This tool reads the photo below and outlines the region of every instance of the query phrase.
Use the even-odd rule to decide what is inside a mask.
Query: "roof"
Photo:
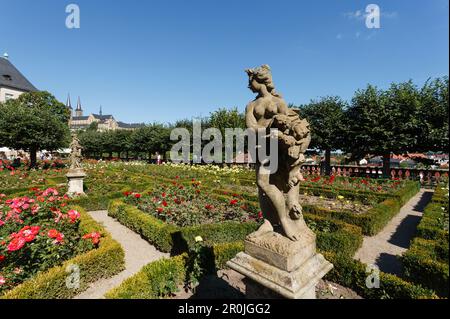
[[[72,121],[83,121],[88,120],[89,116],[74,116],[76,117],[72,117]]]
[[[0,57],[0,86],[7,87],[27,92],[32,91],[38,91],[14,66],[8,59]]]
[[[111,115],[106,115],[92,114],[94,118],[98,119],[102,121],[109,119],[113,119],[113,116]]]
[[[127,124],[129,123],[119,122],[121,121],[117,122],[118,126],[121,128],[128,128],[130,129],[137,128],[145,126],[145,124],[135,123]]]

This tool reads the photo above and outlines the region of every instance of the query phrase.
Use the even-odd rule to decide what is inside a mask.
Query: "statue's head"
[[[274,92],[275,87],[274,86],[270,67],[267,65],[263,65],[257,68],[249,69],[245,70],[249,77],[249,88],[252,92],[257,93],[261,91],[261,86],[265,86],[268,92],[270,93]]]

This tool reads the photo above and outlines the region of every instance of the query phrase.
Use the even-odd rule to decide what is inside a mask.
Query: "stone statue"
[[[278,138],[279,151],[278,158],[278,170],[272,174],[257,160],[256,165],[256,171],[260,205],[265,221],[258,231],[251,236],[258,236],[266,232],[276,231],[283,234],[293,241],[299,240],[301,232],[311,232],[303,220],[302,208],[299,202],[299,181],[303,180],[299,169],[304,160],[304,153],[309,145],[311,140],[308,121],[300,119],[297,110],[288,107],[280,94],[275,91],[270,68],[267,64],[257,68],[245,70],[249,77],[249,87],[253,92],[258,94],[256,98],[248,104],[246,111],[246,123],[248,128],[256,130],[264,130],[277,129],[276,134],[266,134],[267,138]]]
[[[81,169],[82,167],[81,163],[82,159],[82,154],[81,152],[82,148],[80,144],[80,142],[76,134],[72,134],[72,141],[70,145],[71,152],[70,157],[70,170]]]
[[[246,297],[254,299],[271,298],[312,299],[316,298],[315,288],[320,279],[334,266],[316,251],[316,236],[305,223],[299,201],[299,183],[302,179],[300,167],[304,161],[304,153],[311,142],[311,137],[308,122],[300,118],[297,110],[288,107],[280,94],[275,91],[270,68],[267,64],[257,68],[245,70],[249,77],[249,88],[258,96],[246,106],[246,126],[264,137],[260,143],[276,142],[278,146],[278,154],[269,154],[269,160],[256,158],[256,176],[260,206],[265,219],[263,225],[255,232],[247,236],[244,242],[244,251],[239,253],[231,260],[227,262],[227,266],[245,276]],[[279,163],[276,171],[267,169],[266,164],[275,160]],[[256,145],[263,149],[262,145]]]
[[[68,194],[72,197],[81,195],[85,195],[84,192],[84,186],[83,188],[84,179],[86,176],[81,164],[82,160],[82,147],[78,138],[76,134],[72,134],[72,141],[70,145],[71,152],[70,157],[70,167],[68,173],[65,175],[68,179]]]

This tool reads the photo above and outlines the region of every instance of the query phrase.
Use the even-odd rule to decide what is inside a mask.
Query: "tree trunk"
[[[383,155],[383,171],[382,169],[383,174],[383,178],[389,178],[390,176],[390,152],[388,152]]]
[[[29,153],[30,151],[30,169],[32,169],[36,167],[37,163],[37,148],[33,147],[31,147]]]
[[[324,169],[326,177],[331,175],[331,149],[326,149],[325,152],[325,158]]]
[[[148,152],[148,163],[151,163],[151,152]]]

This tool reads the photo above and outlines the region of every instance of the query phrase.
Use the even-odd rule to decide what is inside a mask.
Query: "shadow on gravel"
[[[399,256],[392,255],[392,254],[383,253],[377,258],[376,263],[381,271],[387,273],[393,274],[399,276],[402,274],[402,265]]]
[[[394,233],[389,240],[389,244],[390,243],[399,247],[404,248],[410,248],[410,241],[415,237],[416,229],[421,220],[421,216],[409,215],[405,218],[404,218]],[[414,205],[413,210],[417,212],[422,212],[426,206],[431,200],[433,193],[432,191],[425,191],[422,195],[416,205]]]

